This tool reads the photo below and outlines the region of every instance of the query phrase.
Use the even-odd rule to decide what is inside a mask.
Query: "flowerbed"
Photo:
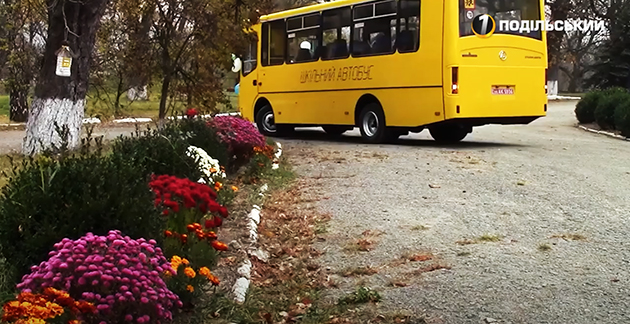
[[[0,254],[6,261],[4,271],[9,274],[8,284],[16,288],[17,299],[4,304],[4,321],[20,323],[72,322],[100,323],[158,323],[172,320],[184,311],[197,307],[210,290],[222,282],[215,272],[221,254],[228,250],[228,245],[221,240],[219,229],[229,217],[229,209],[237,193],[240,181],[251,182],[273,164],[275,150],[251,124],[237,117],[218,117],[205,121],[192,110],[182,119],[171,121],[160,130],[138,131],[134,137],[117,139],[110,152],[106,152],[98,140],[95,147],[89,137],[79,152],[48,152],[41,157],[27,160],[14,168],[8,184],[3,188],[0,197]],[[246,168],[236,174],[239,167]]]

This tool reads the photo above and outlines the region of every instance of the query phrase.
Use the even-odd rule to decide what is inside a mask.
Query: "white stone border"
[[[562,96],[556,95],[549,95],[548,98],[548,100],[579,100],[582,98],[580,97]]]
[[[265,263],[269,256],[268,253],[255,247],[258,241],[258,229],[261,219],[261,207],[254,204],[251,211],[248,215],[248,224],[250,243],[251,248],[248,252],[249,257],[256,257]],[[234,298],[235,302],[241,304],[245,302],[246,296],[250,283],[252,263],[250,259],[248,258],[240,266],[237,271],[240,276],[236,281],[233,287]],[[276,143],[278,150],[275,155],[275,159],[271,169],[279,169],[279,160],[282,153],[281,144],[277,142]],[[268,184],[263,184],[259,189],[259,196],[264,198],[264,194],[268,189]]]
[[[582,125],[578,125],[579,128],[596,134],[599,134],[614,138],[623,140],[630,141],[630,138],[625,137],[621,135],[615,134],[611,132],[603,131],[590,128]]]
[[[154,120],[151,118],[124,118],[122,119],[117,119],[111,122],[119,124],[122,123],[149,123]],[[204,115],[199,117],[208,118],[222,116],[237,116],[241,115],[239,111],[234,113],[222,113],[214,115]],[[83,124],[100,124],[103,122],[99,118],[92,117],[83,119]],[[0,127],[14,127],[25,126],[27,123],[11,123],[7,124],[0,124]],[[168,116],[167,119],[173,120],[175,118],[172,116]],[[177,119],[182,119],[184,116],[177,116]]]

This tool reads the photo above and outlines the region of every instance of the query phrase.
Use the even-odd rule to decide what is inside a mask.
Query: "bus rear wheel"
[[[287,135],[292,132],[295,128],[285,125],[281,125],[275,124],[274,114],[271,105],[266,105],[259,110],[255,117],[255,121],[258,129],[260,133],[266,136],[282,136]]]
[[[322,126],[323,130],[325,131],[327,135],[334,136],[339,136],[346,132],[347,131],[351,130],[351,127],[336,125],[330,125],[326,126]]]
[[[381,107],[378,103],[370,103],[364,107],[360,114],[359,122],[359,126],[362,138],[369,143],[382,143],[387,140],[388,131],[386,126],[384,113]]]
[[[451,124],[453,125],[443,125],[429,128],[430,133],[433,139],[438,142],[443,143],[455,143],[459,142],[465,138],[472,130],[470,127],[466,127],[461,125]]]

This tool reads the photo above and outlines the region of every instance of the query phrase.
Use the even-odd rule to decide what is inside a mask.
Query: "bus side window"
[[[349,57],[350,34],[351,16],[351,8],[348,7],[325,11],[322,15],[322,47],[321,56],[322,60],[341,59]]]
[[[419,47],[420,21],[420,12],[421,4],[420,0],[401,0],[399,3],[398,20],[399,26],[398,30],[400,31],[396,40],[396,48],[400,53],[411,52],[416,52]]]
[[[265,66],[281,65],[285,63],[286,47],[286,37],[285,20],[279,20],[263,24],[262,33],[263,34],[262,41],[262,51],[261,55],[262,59],[262,65]]]
[[[353,29],[352,52],[353,56],[378,55],[391,54],[395,51],[394,47],[396,36],[396,25],[397,3],[395,0],[387,0],[357,5],[353,7]],[[369,44],[370,51],[365,44]]]
[[[287,19],[287,56],[288,58],[287,63],[309,62],[317,60],[318,58],[320,43],[320,14],[311,14],[306,16],[296,17]]]
[[[247,51],[245,58],[244,56],[242,72],[243,76],[246,76],[257,68],[257,49],[258,41],[259,40],[255,39],[250,42]]]

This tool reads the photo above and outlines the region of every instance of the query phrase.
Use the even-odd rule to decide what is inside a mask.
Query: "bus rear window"
[[[499,27],[499,21],[518,21],[520,27],[520,21],[537,21],[541,19],[540,0],[459,0],[459,21],[460,37],[474,35],[472,28],[472,22],[475,17],[482,14],[488,14],[494,18],[496,25],[495,34],[510,34],[534,38],[540,40],[542,39],[542,30],[526,32],[517,31],[503,30]]]

